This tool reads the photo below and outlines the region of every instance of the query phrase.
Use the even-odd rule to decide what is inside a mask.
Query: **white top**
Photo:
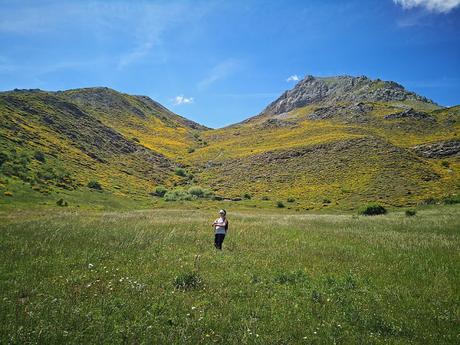
[[[215,234],[226,234],[225,225],[225,220],[221,217],[217,219],[214,222],[219,224],[215,226]]]

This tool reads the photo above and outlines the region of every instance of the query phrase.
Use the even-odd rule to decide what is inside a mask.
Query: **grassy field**
[[[221,253],[213,249],[213,234],[209,223],[216,218],[215,210],[179,210],[165,209],[118,212],[81,210],[68,208],[0,211],[0,344],[27,344],[97,343],[112,344],[202,344],[454,344],[460,342],[460,221],[458,204],[419,209],[415,216],[408,217],[402,212],[392,212],[386,216],[365,217],[348,214],[310,214],[280,210],[229,210],[230,230]]]

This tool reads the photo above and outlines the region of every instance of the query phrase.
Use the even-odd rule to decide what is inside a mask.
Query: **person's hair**
[[[225,209],[221,209],[219,212],[220,214],[223,210],[224,215],[226,215],[226,210]]]

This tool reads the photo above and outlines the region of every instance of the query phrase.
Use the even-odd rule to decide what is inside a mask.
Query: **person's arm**
[[[218,226],[222,227],[226,225],[227,220],[226,220],[223,222],[218,222],[218,220],[216,220],[214,224]]]

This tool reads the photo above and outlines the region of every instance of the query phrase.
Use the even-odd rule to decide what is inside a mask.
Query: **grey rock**
[[[397,119],[409,119],[426,120],[434,122],[435,118],[428,114],[424,112],[416,111],[414,109],[410,108],[411,109],[404,110],[404,111],[391,114],[384,116],[384,119],[388,120]]]
[[[440,158],[452,156],[459,156],[460,150],[460,140],[453,140],[451,141],[444,141],[431,144],[426,144],[418,145],[413,148],[416,153],[420,156],[428,158]]]
[[[362,102],[395,101],[414,100],[434,104],[431,100],[406,90],[401,85],[391,81],[372,80],[364,76],[356,77],[349,76],[327,77],[319,77],[307,76],[302,80],[292,89],[285,92],[276,100],[269,105],[260,115],[274,115],[284,113],[311,104],[320,103],[326,105],[338,104],[336,102],[350,102],[355,103],[357,107],[364,106]]]

